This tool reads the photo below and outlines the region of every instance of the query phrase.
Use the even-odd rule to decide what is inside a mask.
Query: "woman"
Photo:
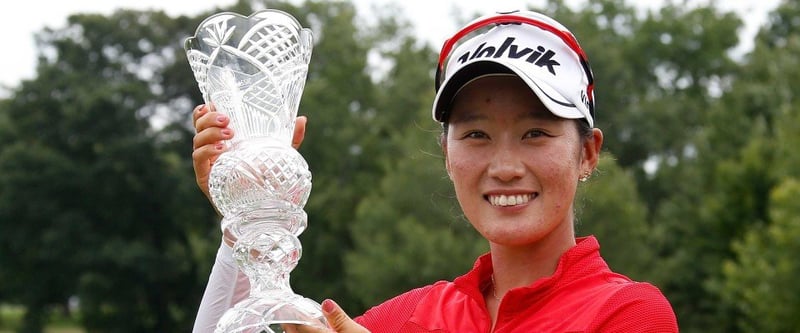
[[[323,302],[323,310],[333,330],[341,332],[677,332],[676,318],[668,302],[658,289],[650,284],[635,282],[622,275],[611,272],[599,253],[599,246],[595,237],[575,238],[573,205],[578,182],[588,179],[598,162],[603,140],[602,131],[594,127],[593,79],[586,56],[571,33],[562,25],[549,17],[533,12],[510,12],[482,17],[470,23],[448,40],[442,49],[437,70],[437,91],[432,117],[443,125],[442,145],[446,168],[465,216],[478,232],[489,242],[490,252],[479,258],[471,271],[451,282],[444,281],[407,292],[371,309],[353,321],[331,300]],[[224,139],[225,122],[214,122],[218,114],[201,109],[196,117],[197,132],[194,158],[199,186],[207,192],[205,181],[213,159],[222,151],[214,148],[215,142]],[[294,142],[300,144],[305,122],[301,117]],[[298,331],[316,332],[321,330],[297,326]]]

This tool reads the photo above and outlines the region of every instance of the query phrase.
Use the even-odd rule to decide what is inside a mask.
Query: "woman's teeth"
[[[532,199],[530,194],[522,194],[520,195],[489,195],[488,198],[489,202],[494,206],[511,206],[523,204],[528,202]]]

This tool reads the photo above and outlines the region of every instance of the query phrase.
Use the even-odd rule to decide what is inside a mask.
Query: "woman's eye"
[[[479,131],[469,131],[471,132],[467,132],[463,137],[463,138],[468,139],[474,139],[485,138],[488,136],[484,133]]]
[[[524,138],[535,138],[544,136],[548,136],[548,134],[542,130],[534,129],[525,133]]]

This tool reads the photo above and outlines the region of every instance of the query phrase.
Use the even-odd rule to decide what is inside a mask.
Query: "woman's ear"
[[[592,136],[583,142],[582,154],[583,158],[581,164],[582,174],[591,174],[596,167],[599,161],[599,156],[602,148],[603,138],[603,134],[601,130],[597,128],[592,128]]]

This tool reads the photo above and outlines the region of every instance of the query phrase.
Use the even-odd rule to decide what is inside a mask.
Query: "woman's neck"
[[[537,280],[553,275],[563,254],[576,244],[573,227],[570,225],[562,230],[556,230],[547,237],[535,243],[522,246],[509,246],[493,243],[489,243],[493,269],[492,278],[492,287],[488,296],[501,299],[510,289],[533,284]]]
[[[539,279],[552,276],[556,269],[562,255],[576,244],[574,230],[572,223],[565,223],[540,240],[523,246],[511,246],[490,242],[490,252],[493,269],[491,286],[484,291],[484,299],[492,321],[492,332],[496,321],[500,303],[505,294],[511,289],[524,286],[529,286]]]

